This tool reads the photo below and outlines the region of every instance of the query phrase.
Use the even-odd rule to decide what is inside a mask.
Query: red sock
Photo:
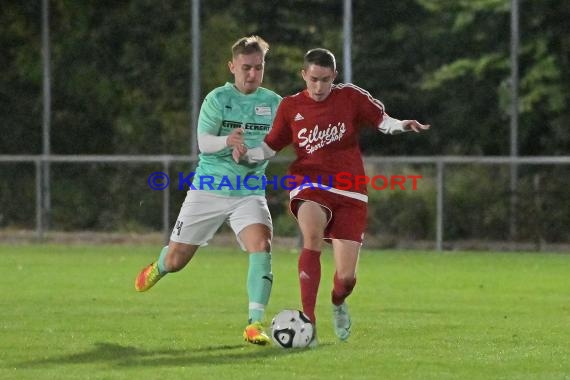
[[[331,293],[332,303],[337,306],[342,304],[345,300],[351,293],[356,283],[356,278],[350,279],[340,280],[335,272],[333,283],[334,283],[333,289]]]
[[[320,251],[315,251],[303,248],[299,257],[298,264],[298,270],[302,304],[304,313],[310,318],[313,323],[316,323],[315,309],[317,296],[321,275]]]

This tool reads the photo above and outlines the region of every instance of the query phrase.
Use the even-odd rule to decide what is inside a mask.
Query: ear
[[[234,74],[235,74],[235,65],[234,67],[233,61],[228,61],[228,67],[231,73]]]

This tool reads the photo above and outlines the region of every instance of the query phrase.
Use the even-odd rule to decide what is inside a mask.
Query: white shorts
[[[254,195],[241,197],[221,196],[207,191],[197,190],[189,190],[185,199],[170,237],[171,241],[193,245],[206,245],[225,221],[232,228],[242,249],[245,249],[239,237],[239,233],[246,227],[253,224],[265,224],[273,234],[272,221],[265,196]]]

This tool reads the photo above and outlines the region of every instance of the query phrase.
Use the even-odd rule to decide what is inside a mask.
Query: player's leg
[[[333,247],[333,252],[336,270],[334,275],[333,284],[333,289],[331,293],[331,297],[333,305],[333,320],[335,329],[335,333],[339,339],[345,340],[349,337],[352,323],[348,309],[348,306],[345,301],[352,292],[356,283],[356,273],[360,247],[362,243],[346,240],[335,239],[332,241]]]
[[[272,289],[273,277],[271,261],[272,222],[266,199],[261,196],[247,196],[237,201],[235,206],[230,215],[229,222],[242,248],[248,252],[247,292],[248,296],[248,323],[243,334],[245,340],[251,343],[263,345],[271,342],[263,327],[265,309],[268,303]]]
[[[199,246],[175,242],[171,240],[168,246],[163,247],[157,260],[147,266],[140,272],[135,281],[135,289],[140,292],[146,291],[152,287],[163,277],[168,273],[181,270],[191,259],[193,257]]]
[[[349,337],[352,324],[346,300],[353,290],[356,283],[356,276],[358,259],[363,236],[366,226],[367,204],[359,200],[343,197],[335,201],[335,218],[328,227],[328,237],[332,238],[333,252],[336,269],[333,280],[333,288],[331,294],[331,299],[333,306],[333,318],[336,334],[339,339],[345,340]]]
[[[341,305],[351,293],[356,283],[356,273],[361,243],[353,241],[337,239],[333,239],[332,243],[333,247],[333,254],[335,263],[334,286],[331,295],[333,305]]]
[[[265,225],[257,223],[248,226],[239,233],[239,237],[249,255],[249,262],[247,279],[247,283],[249,302],[249,322],[251,323],[263,320],[265,308],[269,300],[272,286],[273,278],[271,262],[271,229]]]
[[[179,213],[178,217],[170,237],[170,244],[162,249],[157,260],[146,267],[140,272],[135,281],[135,290],[140,291],[146,291],[156,284],[167,273],[179,271],[186,266],[200,246],[207,243],[225,220],[226,216],[226,210],[228,206],[224,198],[220,198],[205,191],[192,190],[188,193]]]
[[[260,344],[268,344],[270,340],[263,328],[265,309],[269,301],[273,282],[273,278],[271,262],[271,231],[266,225],[260,224],[253,224],[241,230],[239,237],[248,253],[248,257],[249,263],[247,276],[248,310],[248,325],[244,332],[244,338],[251,343]]]
[[[317,297],[321,276],[321,267],[320,258],[323,241],[324,231],[329,220],[327,210],[317,203],[312,201],[304,201],[298,206],[296,216],[303,240],[303,246],[298,259],[298,271],[301,295],[301,300],[304,312],[316,326],[316,317],[315,310]]]

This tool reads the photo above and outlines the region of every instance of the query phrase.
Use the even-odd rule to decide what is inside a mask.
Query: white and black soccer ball
[[[287,309],[276,314],[271,323],[271,338],[275,344],[283,348],[303,348],[308,346],[313,336],[314,328],[309,318],[301,310]]]

